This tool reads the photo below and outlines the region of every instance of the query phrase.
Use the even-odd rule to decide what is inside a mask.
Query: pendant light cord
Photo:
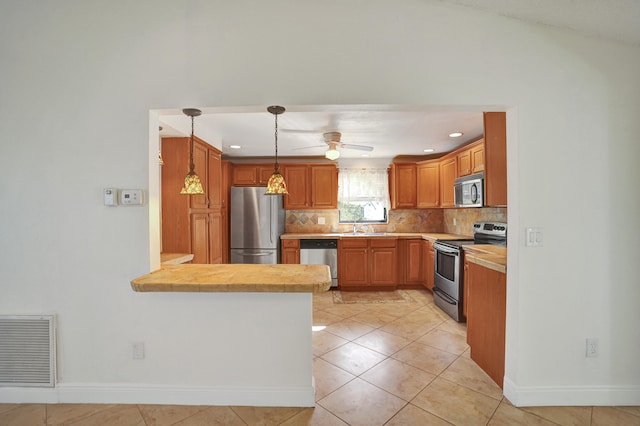
[[[274,168],[276,172],[279,172],[278,155],[278,115],[274,113],[275,119],[275,163]]]
[[[194,152],[194,116],[191,116],[191,127],[190,150],[190,172],[192,172],[195,170],[194,157],[193,150]]]

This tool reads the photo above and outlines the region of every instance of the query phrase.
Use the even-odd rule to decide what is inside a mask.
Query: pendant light
[[[280,173],[278,161],[278,148],[277,144],[278,140],[278,115],[285,112],[285,108],[281,106],[271,106],[266,109],[275,116],[275,158],[274,171],[268,181],[266,194],[275,195],[288,194],[284,178]]]
[[[201,111],[194,108],[187,108],[182,110],[185,115],[191,117],[190,155],[189,172],[185,178],[183,187],[180,193],[189,195],[196,194],[205,194],[199,177],[195,172],[195,167],[193,158],[194,144],[194,117],[201,115]]]

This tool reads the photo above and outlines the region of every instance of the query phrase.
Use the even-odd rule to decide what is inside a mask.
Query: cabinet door
[[[222,212],[219,210],[208,213],[208,232],[209,254],[209,263],[214,264],[219,264],[223,263],[224,238],[223,231],[223,223]]]
[[[254,165],[233,164],[232,180],[232,184],[238,186],[249,186],[257,184],[256,168]]]
[[[370,278],[369,280],[371,285],[381,285],[393,287],[396,287],[398,279],[397,273],[396,248],[370,248],[370,255],[369,264],[370,272]]]
[[[309,208],[308,197],[308,167],[305,165],[287,165],[284,170],[285,182],[287,186],[288,194],[284,196],[284,208],[288,210],[303,210]]]
[[[457,155],[458,171],[458,177],[467,175],[471,174],[472,166],[471,158],[471,154],[470,150],[466,150],[461,152]]]
[[[209,151],[206,144],[197,140],[194,142],[194,158],[195,172],[199,177],[204,189],[205,194],[201,195],[182,195],[190,198],[190,207],[193,209],[205,209],[209,206],[207,202],[208,190],[207,185],[209,181],[207,170],[208,162],[208,155]]]
[[[208,207],[213,208],[220,208],[222,205],[223,187],[221,154],[215,150],[209,149],[208,152],[207,177],[207,190],[206,188],[207,195]]]
[[[257,172],[256,170],[258,181],[258,185],[267,185],[270,178],[273,173],[274,169],[274,164],[269,164],[271,165],[257,166]],[[281,172],[282,174],[282,169]]]
[[[399,209],[409,209],[416,208],[417,194],[416,196],[417,182],[417,176],[416,163],[410,164],[395,164],[392,169],[393,175],[393,183],[394,190],[393,192],[392,207]]]
[[[507,169],[506,146],[506,113],[502,112],[486,112],[484,115],[484,134],[485,145],[484,149],[485,173],[485,202],[487,206],[507,206]]]
[[[294,240],[286,239],[282,241],[282,264],[300,264],[300,259],[299,240]]]
[[[424,280],[426,288],[433,292],[434,282],[434,269],[435,255],[433,247],[433,243],[429,241],[425,241],[425,263]]]
[[[195,213],[190,215],[191,235],[191,253],[194,255],[192,263],[197,264],[205,264],[209,263],[209,240],[208,217],[208,213]]]
[[[455,207],[454,198],[454,185],[456,177],[456,157],[448,159],[444,160],[440,163],[440,174],[441,190],[440,192],[441,196],[440,203],[441,207]]]
[[[405,266],[405,278],[404,283],[414,285],[422,285],[424,280],[423,257],[422,253],[423,243],[421,239],[417,239],[413,240],[405,240],[405,249],[403,262]]]
[[[339,275],[339,283],[341,287],[345,287],[357,285],[362,286],[368,284],[368,276],[367,272],[368,264],[367,248],[343,248],[341,251],[341,256],[338,265],[340,270]]]
[[[417,208],[425,208],[438,207],[440,203],[439,197],[440,183],[440,176],[439,161],[430,161],[428,162],[417,164]]]
[[[471,173],[476,173],[484,171],[484,143],[480,143],[470,149],[472,169]]]
[[[473,360],[502,388],[504,373],[506,302],[506,274],[495,271],[469,262],[465,285],[468,289],[467,301],[462,302],[467,305],[467,341],[471,348],[470,353]]]
[[[311,207],[323,209],[333,209],[337,208],[337,192],[338,187],[337,180],[337,168],[333,165],[310,165],[311,173]]]

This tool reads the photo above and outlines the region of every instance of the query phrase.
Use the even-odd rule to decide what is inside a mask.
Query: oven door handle
[[[436,287],[434,287],[432,291],[447,303],[452,305],[456,305],[457,301],[452,298],[441,290]]]
[[[435,250],[440,251],[444,253],[456,255],[459,254],[459,251],[454,249],[450,249],[439,245],[435,245],[434,248]]]

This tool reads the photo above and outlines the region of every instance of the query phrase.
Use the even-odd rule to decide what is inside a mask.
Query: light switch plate
[[[543,246],[543,232],[542,228],[538,227],[529,227],[525,229],[525,246],[532,247],[536,247]]]

